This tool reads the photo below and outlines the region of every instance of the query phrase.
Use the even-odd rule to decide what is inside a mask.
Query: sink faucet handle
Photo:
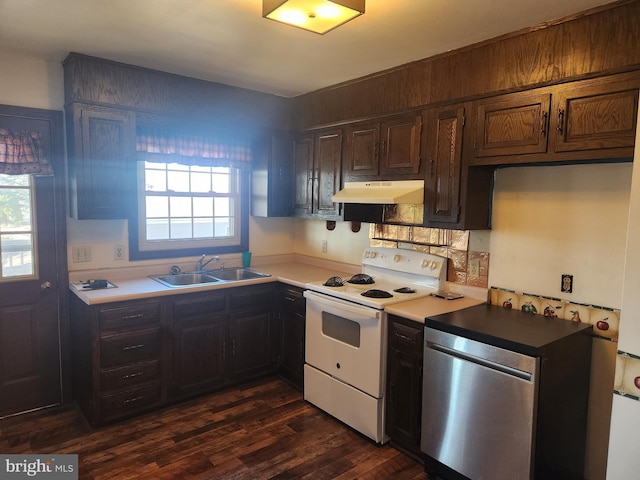
[[[205,263],[204,259],[206,258],[206,254],[202,254],[201,258],[197,261],[195,269],[196,269],[196,271],[204,270],[202,269],[212,261],[216,260],[219,264],[220,260],[219,256],[214,256],[207,261]]]
[[[172,275],[176,275],[182,272],[179,266],[175,265],[172,265],[170,269],[170,274]]]

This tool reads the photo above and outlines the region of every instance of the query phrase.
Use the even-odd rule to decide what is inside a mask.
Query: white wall
[[[640,306],[640,170],[636,168],[633,173],[629,214],[629,226],[626,245],[626,259],[622,309],[620,325],[619,350],[640,357],[640,324],[638,317]],[[607,471],[607,480],[625,480],[638,477],[640,470],[640,408],[640,402],[631,398],[614,395],[609,448],[609,465]],[[636,137],[635,162],[640,161],[640,128],[638,128]],[[619,370],[616,375],[623,375]]]
[[[326,222],[319,220],[309,220],[297,219],[295,226],[295,253],[351,264],[360,265],[362,253],[369,243],[369,223],[362,223],[360,232],[355,233],[351,231],[351,222],[336,222],[335,230],[331,231],[326,228]],[[322,241],[327,241],[327,253],[322,252]]]
[[[0,49],[0,65],[2,65],[0,76],[0,104],[55,110],[63,110],[64,104],[63,77],[63,70],[61,62],[47,61],[39,57]]]
[[[616,308],[621,307],[628,210],[632,167],[631,163],[511,168],[498,170],[496,174],[492,220],[489,281],[494,286],[557,297],[576,302],[581,302]],[[561,273],[574,275],[574,288],[572,294],[561,295]]]

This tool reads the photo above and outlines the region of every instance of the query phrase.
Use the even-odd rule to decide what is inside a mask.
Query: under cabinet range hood
[[[424,180],[404,180],[402,181],[380,181],[358,182],[345,182],[343,189],[332,196],[332,201],[348,204],[398,204],[402,203],[415,204],[419,204],[424,202]]]

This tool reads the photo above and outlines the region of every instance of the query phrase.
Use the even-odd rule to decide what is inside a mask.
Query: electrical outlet
[[[72,263],[91,262],[91,246],[72,246]]]
[[[124,260],[125,258],[125,250],[124,245],[118,244],[114,246],[114,260],[117,261]]]
[[[561,292],[566,293],[572,293],[573,287],[573,275],[567,274],[562,274],[561,277]]]
[[[479,271],[480,269],[479,260],[475,259],[476,260],[470,260],[468,266],[468,271],[469,277],[474,279],[478,278],[480,273]]]
[[[322,253],[327,253],[327,240],[322,240]]]

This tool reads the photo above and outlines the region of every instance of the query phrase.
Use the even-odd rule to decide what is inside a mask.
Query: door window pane
[[[0,223],[0,251],[1,257],[0,280],[35,275],[34,220],[33,193],[30,175],[0,175]]]

